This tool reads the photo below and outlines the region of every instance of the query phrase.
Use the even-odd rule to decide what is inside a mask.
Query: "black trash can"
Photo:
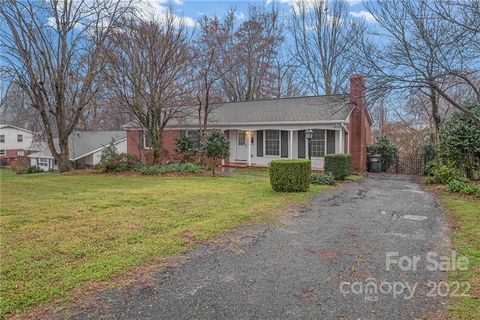
[[[373,155],[368,157],[368,171],[374,173],[378,173],[382,172],[382,156],[380,155]]]

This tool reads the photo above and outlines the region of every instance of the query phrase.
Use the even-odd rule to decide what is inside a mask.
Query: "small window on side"
[[[3,135],[0,135],[0,143],[5,143],[5,135],[1,134]]]
[[[17,135],[17,142],[23,142],[23,136],[24,135],[21,134]]]

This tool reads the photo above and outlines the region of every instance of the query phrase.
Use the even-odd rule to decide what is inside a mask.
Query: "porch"
[[[270,128],[243,128],[223,130],[230,143],[230,157],[222,162],[222,166],[229,167],[267,167],[270,161],[278,159],[308,159],[311,152],[312,169],[322,170],[324,166],[324,158],[325,154],[341,153],[349,153],[348,130],[341,124],[335,124],[333,125],[328,125],[305,128],[290,128],[286,129]],[[309,144],[305,132],[310,128],[313,132],[309,151]]]

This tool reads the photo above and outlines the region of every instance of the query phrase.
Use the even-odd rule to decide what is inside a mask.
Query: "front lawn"
[[[66,297],[68,291],[89,282],[109,279],[137,266],[149,264],[160,258],[183,252],[191,248],[194,244],[246,223],[266,221],[278,210],[287,206],[304,203],[313,192],[329,188],[312,185],[310,192],[305,194],[280,194],[272,191],[266,174],[242,174],[229,177],[170,177],[42,174],[17,175],[5,170],[0,170],[1,202],[1,259],[0,318],[9,313],[20,312],[39,304],[48,302],[57,297]]]
[[[467,271],[453,271],[449,272],[449,277],[450,283],[455,282],[463,283],[468,282],[470,286],[469,293],[470,297],[452,297],[449,307],[448,315],[450,319],[480,319],[480,201],[466,198],[458,195],[444,194],[441,199],[447,209],[447,214],[449,219],[449,223],[453,230],[451,234],[452,245],[458,256],[467,256],[469,263]]]

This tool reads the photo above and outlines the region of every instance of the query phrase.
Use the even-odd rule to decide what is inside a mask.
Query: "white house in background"
[[[70,159],[73,163],[75,168],[82,168],[94,166],[100,162],[102,151],[111,144],[112,140],[118,153],[127,153],[126,132],[124,131],[98,131],[94,132],[78,131],[69,136],[69,153]],[[46,171],[53,170],[58,170],[58,164],[52,155],[46,143],[41,145],[40,151],[33,153],[28,156],[30,159],[30,164],[38,167]],[[54,142],[58,151],[58,139],[55,139]]]
[[[37,151],[39,147],[36,147],[36,133],[32,131],[11,125],[1,124],[0,127],[0,162],[3,164],[7,164],[11,161],[21,158],[25,159],[27,155],[33,151]]]

